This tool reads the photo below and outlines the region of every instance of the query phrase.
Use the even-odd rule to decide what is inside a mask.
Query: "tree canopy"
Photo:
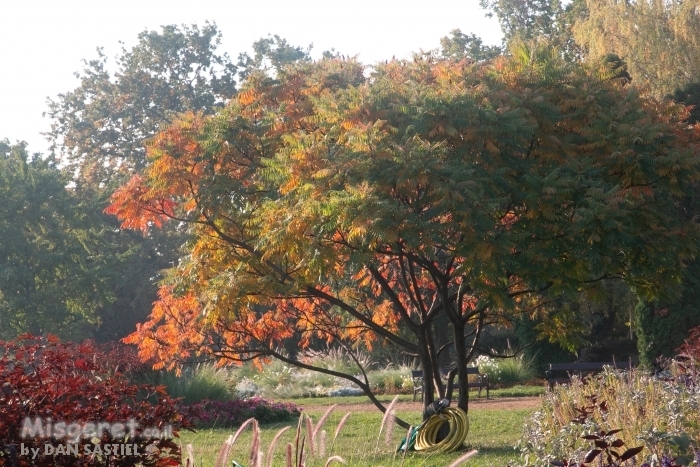
[[[85,216],[78,208],[78,201],[65,188],[67,181],[52,161],[29,155],[24,144],[12,145],[6,140],[0,142],[0,249],[0,339],[9,339],[27,331],[37,334],[49,332],[68,338],[79,338],[85,335],[97,320],[96,309],[109,299],[109,294],[101,281],[91,273],[97,257],[95,238],[90,234]]]
[[[425,404],[446,393],[439,376],[433,332],[437,317],[446,315],[452,334],[460,389],[459,406],[467,408],[466,363],[475,352],[482,329],[524,314],[541,318],[545,335],[564,340],[576,317],[548,306],[552,297],[587,289],[595,293],[603,279],[620,278],[647,296],[663,295],[679,284],[683,261],[696,254],[697,227],[681,221],[673,202],[697,176],[697,135],[677,122],[674,111],[580,67],[551,63],[524,49],[520,57],[473,65],[425,56],[376,66],[368,79],[363,66],[353,60],[330,59],[283,68],[275,79],[260,73],[250,76],[235,100],[211,118],[190,112],[157,136],[148,148],[150,166],[115,193],[107,212],[119,216],[125,227],[145,230],[171,219],[189,224],[193,238],[179,266],[170,271],[149,319],[127,341],[139,344],[142,354],[169,366],[194,352],[208,352],[229,362],[271,356],[303,366],[279,350],[286,339],[298,338],[301,349],[317,338],[351,347],[361,341],[370,346],[377,338],[419,356],[425,373]],[[318,369],[351,380],[371,394],[367,379]]]
[[[111,74],[108,57],[98,48],[98,58],[85,62],[84,71],[76,74],[81,84],[74,90],[48,100],[48,115],[53,121],[48,137],[53,151],[71,171],[78,189],[97,190],[101,188],[111,190],[145,167],[145,149],[142,141],[152,136],[176,114],[187,110],[211,113],[222,107],[235,93],[235,66],[226,54],[217,54],[220,35],[216,25],[207,23],[203,28],[171,25],[163,26],[161,31],[144,31],[139,34],[137,45],[130,50],[123,48],[116,61],[117,71]]]

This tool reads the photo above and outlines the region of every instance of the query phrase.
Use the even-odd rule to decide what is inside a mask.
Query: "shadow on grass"
[[[508,446],[474,446],[468,445],[467,450],[475,449],[478,450],[480,455],[496,456],[501,457],[511,457],[515,459],[520,457],[520,452],[512,447]]]

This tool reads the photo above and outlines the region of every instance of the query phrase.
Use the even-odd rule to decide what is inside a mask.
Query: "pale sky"
[[[120,51],[120,39],[129,48],[136,43],[137,35],[144,30],[160,30],[161,25],[172,24],[203,25],[205,21],[216,22],[222,35],[221,53],[226,52],[235,60],[240,52],[249,50],[254,41],[269,34],[277,34],[293,45],[306,47],[313,42],[312,56],[317,57],[324,51],[332,48],[345,55],[359,54],[359,59],[367,65],[385,59],[410,57],[412,52],[438,48],[440,38],[457,28],[468,34],[473,32],[489,45],[501,44],[501,33],[496,20],[485,17],[476,0],[354,0],[341,2],[334,0],[259,0],[255,1],[223,0],[120,0],[0,0],[0,139],[8,138],[12,142],[26,140],[30,152],[47,152],[47,144],[40,133],[49,130],[50,120],[41,116],[46,109],[46,99],[74,89],[79,84],[73,73],[82,69],[81,59],[95,59],[97,47],[103,47],[111,59]]]

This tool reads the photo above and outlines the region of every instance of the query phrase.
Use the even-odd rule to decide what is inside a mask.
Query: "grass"
[[[216,368],[211,364],[199,364],[192,367],[185,368],[180,376],[171,371],[148,372],[142,379],[143,384],[166,385],[168,394],[176,398],[183,398],[184,404],[192,404],[205,399],[225,401],[230,399],[234,394],[234,387],[228,371]]]
[[[326,451],[323,457],[309,459],[308,467],[324,466],[327,458],[332,455],[339,455],[347,461],[349,466],[404,466],[408,467],[429,466],[448,466],[465,452],[445,454],[429,454],[409,452],[404,460],[395,451],[406,431],[397,426],[393,429],[389,444],[385,444],[384,433],[379,440],[377,436],[382,422],[382,414],[378,411],[352,413],[340,432],[332,452]],[[477,467],[506,467],[510,461],[517,460],[518,454],[513,447],[520,438],[524,420],[532,415],[535,409],[502,410],[471,409],[469,413],[470,429],[465,448],[479,450],[479,455],[466,461],[465,465]],[[195,465],[203,467],[214,466],[219,450],[232,431],[228,430],[203,430],[195,434],[187,432],[181,434],[183,447],[191,443],[194,448]],[[285,465],[284,457],[285,445],[295,442],[296,424],[276,424],[261,427],[261,450],[266,451],[273,437],[283,426],[294,425],[283,436],[275,452],[273,466]],[[252,437],[250,430],[245,431],[233,446],[230,458],[245,466],[250,465],[249,460]],[[328,434],[328,449],[337,425],[346,412],[339,406],[331,413],[324,426]],[[414,412],[398,411],[396,415],[411,423],[420,424],[420,413]],[[324,412],[319,410],[308,413],[314,422],[318,421]]]

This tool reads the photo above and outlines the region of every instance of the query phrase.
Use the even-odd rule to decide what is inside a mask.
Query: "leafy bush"
[[[286,421],[300,416],[300,410],[292,403],[277,403],[268,401],[261,398],[246,399],[223,401],[205,400],[189,407],[197,418],[196,425],[200,427],[232,427],[240,425],[249,418],[254,418],[261,423],[273,423]]]
[[[594,435],[619,429],[629,445],[644,444],[640,456],[650,462],[655,459],[658,465],[663,456],[676,459],[684,465],[690,464],[693,454],[692,449],[700,439],[700,394],[693,385],[671,378],[661,379],[640,371],[618,372],[609,370],[591,378],[582,379],[574,377],[570,385],[557,386],[543,398],[542,408],[526,421],[520,447],[527,466],[547,467],[550,462],[565,459],[573,464],[583,462],[590,449],[590,443],[581,437]]]
[[[0,465],[55,466],[58,458],[44,453],[50,434],[37,432],[22,437],[22,428],[27,418],[33,421],[52,421],[56,428],[61,421],[94,432],[85,424],[102,422],[127,423],[132,420],[137,423],[136,436],[113,436],[106,430],[76,440],[79,447],[77,454],[60,456],[60,464],[66,466],[130,466],[138,464],[146,466],[164,466],[178,464],[180,457],[179,446],[171,439],[146,437],[143,429],[153,427],[161,429],[171,426],[175,436],[179,430],[190,426],[185,413],[176,407],[176,402],[160,388],[130,384],[115,365],[120,355],[102,354],[94,343],[62,343],[55,337],[42,338],[25,335],[12,342],[0,342],[0,380],[3,384],[0,394]],[[93,457],[87,454],[85,447],[96,444],[121,443],[136,444],[140,455],[109,455]],[[35,458],[24,456],[17,448],[22,447],[39,449]],[[56,444],[66,440],[55,439]],[[79,437],[80,432],[71,436]]]
[[[205,400],[219,400],[224,401],[236,396],[234,387],[234,383],[229,371],[225,369],[218,369],[212,364],[200,364],[185,368],[179,376],[172,371],[151,372],[145,377],[145,381],[150,384],[166,386],[168,394],[176,398],[181,398],[183,403],[188,405]]]

